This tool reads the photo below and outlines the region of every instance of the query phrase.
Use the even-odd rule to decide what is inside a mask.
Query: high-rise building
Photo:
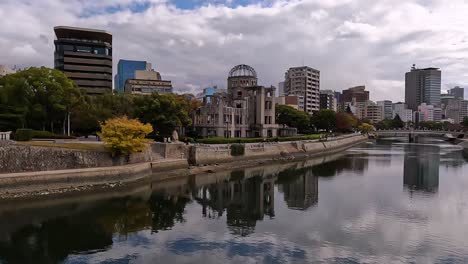
[[[310,115],[319,110],[320,106],[320,96],[319,92],[320,88],[320,71],[306,66],[300,67],[293,67],[289,69],[285,74],[285,94],[289,95],[304,96],[304,111],[310,114]]]
[[[140,70],[149,70],[152,68],[150,63],[148,63],[145,61],[124,60],[120,59],[118,63],[117,68],[117,73],[115,76],[114,90],[117,92],[123,93],[127,79],[134,79],[135,77],[135,71]]]
[[[393,117],[393,106],[392,101],[386,100],[382,101],[378,101],[377,104],[383,108],[383,114],[384,119],[392,119]]]
[[[331,90],[321,90],[320,93],[320,109],[328,109],[332,110],[337,111],[337,102],[335,98],[335,92]]]
[[[287,95],[285,93],[285,83],[283,82],[279,82],[278,87],[278,97],[283,96]]]
[[[454,123],[458,124],[462,122],[465,117],[468,117],[468,100],[464,100],[452,98],[453,99],[450,99],[444,100],[444,109],[443,114],[445,118],[448,118],[454,120]]]
[[[405,73],[405,101],[409,109],[412,109],[413,111],[417,111],[420,104],[425,103],[428,105],[438,106],[440,105],[441,83],[441,72],[439,68],[433,68],[417,69],[414,64],[410,72]]]
[[[464,88],[462,88],[458,86],[455,87],[449,90],[449,95],[451,95],[458,99],[464,99]]]
[[[340,100],[341,103],[347,103],[355,101],[355,102],[359,103],[368,101],[370,97],[370,95],[369,91],[366,91],[364,85],[360,86],[357,86],[349,88],[345,90],[343,90]]]
[[[112,92],[112,35],[105,31],[93,29],[60,26],[56,26],[54,31],[57,38],[54,42],[55,44],[54,63],[55,69],[62,71],[81,88],[85,90],[87,94],[100,94],[108,92]]]
[[[369,121],[370,122],[374,124],[379,122],[383,120],[384,118],[384,111],[383,106],[378,105],[370,103],[369,103],[365,105],[364,110],[364,118],[368,119]]]

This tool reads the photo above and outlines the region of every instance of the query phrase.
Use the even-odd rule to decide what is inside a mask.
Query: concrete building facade
[[[441,72],[439,68],[432,68],[417,69],[414,64],[410,72],[405,73],[405,101],[409,109],[416,111],[418,110],[418,106],[422,104],[422,103],[426,103],[427,105],[440,106],[441,84]]]
[[[133,79],[127,79],[125,83],[125,88],[124,86],[125,93],[148,95],[156,92],[159,93],[172,93],[173,89],[171,81],[167,80],[162,80],[160,73],[151,69],[147,70],[136,70],[135,74]]]
[[[228,90],[224,93],[215,93],[210,102],[205,102],[196,112],[194,116],[194,128],[204,137],[234,137],[238,138],[243,137],[277,137],[278,126],[275,121],[275,87],[266,87],[257,85],[257,75],[254,69],[247,65],[242,64],[234,67],[229,73],[227,83]]]
[[[368,119],[370,122],[374,124],[379,122],[383,120],[384,118],[384,112],[383,107],[375,104],[367,104],[364,108],[364,118]]]
[[[365,90],[365,85],[360,85],[362,86],[357,86],[346,89],[342,91],[342,94],[340,98],[341,102],[342,103],[346,103],[353,102],[353,100],[356,102],[364,102],[369,101],[370,96],[370,92]]]
[[[285,94],[290,95],[303,96],[304,100],[303,110],[311,115],[320,109],[320,71],[306,66],[301,67],[295,67],[289,68],[285,74],[285,79],[284,84]]]
[[[392,101],[388,100],[383,100],[385,101],[378,101],[377,104],[383,108],[383,115],[384,119],[392,119],[393,117],[393,105]]]
[[[444,106],[443,111],[444,118],[453,119],[455,124],[458,124],[462,122],[465,117],[468,117],[468,100],[464,100],[458,99],[452,98],[454,99],[448,99],[448,100],[444,102]]]
[[[464,97],[464,88],[462,88],[458,86],[455,87],[449,90],[449,95],[451,95],[458,99],[462,99],[463,101]]]
[[[395,117],[397,114],[403,122],[412,122],[413,120],[413,112],[411,109],[407,109],[406,104],[402,103],[396,103],[394,104],[393,105],[393,109],[392,118],[396,118]]]
[[[112,35],[105,31],[92,29],[58,26],[54,28],[56,39],[55,41],[54,64],[55,69],[62,71],[82,89],[89,94],[100,94],[112,92]]]
[[[418,111],[421,115],[420,121],[440,121],[442,118],[442,112],[441,108],[437,107],[432,106],[434,105],[429,105],[425,103],[423,103],[419,106],[418,107]]]
[[[337,102],[335,96],[335,92],[331,90],[321,90],[320,93],[320,109],[327,109],[332,110],[336,112],[337,110]]]

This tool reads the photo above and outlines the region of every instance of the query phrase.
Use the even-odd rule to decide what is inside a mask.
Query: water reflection
[[[264,216],[274,217],[274,187],[275,177],[271,177],[256,176],[249,178],[244,178],[243,173],[239,176],[237,171],[231,179],[218,182],[201,187],[195,191],[195,200],[202,205],[202,215],[205,217],[221,217],[226,209],[227,215],[227,224],[232,233],[236,235],[246,236],[254,232],[255,225],[258,220],[263,220]]]
[[[417,191],[421,191],[431,193],[436,193],[438,189],[439,183],[440,150],[439,146],[423,145],[414,145],[410,144],[405,146],[404,167],[404,173],[403,180],[404,186],[408,188],[410,192]]]
[[[306,168],[308,169],[296,170],[291,169],[281,172],[278,177],[278,190],[284,193],[284,199],[289,209],[303,210],[307,209],[312,206],[318,203],[318,177],[314,176],[313,172],[310,168]]]
[[[101,192],[94,197],[80,196],[50,202],[22,202],[0,205],[0,263],[49,263],[72,262],[73,257],[84,257],[74,263],[130,262],[130,256],[140,256],[142,248],[146,249],[147,258],[165,263],[186,258],[185,263],[254,262],[273,263],[292,262],[390,263],[386,256],[426,254],[440,248],[439,240],[447,242],[451,249],[456,245],[465,245],[462,239],[450,237],[459,233],[445,232],[445,221],[462,226],[468,211],[465,203],[451,201],[458,214],[443,215],[444,211],[423,203],[452,193],[443,191],[444,186],[464,186],[462,175],[468,168],[461,151],[449,150],[449,146],[394,144],[362,145],[341,155],[291,163],[281,163],[230,172],[221,172],[155,182],[124,192],[114,191],[111,196]],[[411,198],[414,206],[408,206],[408,196],[406,191],[433,194],[430,199]],[[432,263],[430,261],[415,261],[415,256],[398,259],[402,262]],[[444,177],[444,165],[453,177]],[[101,256],[92,262],[85,258],[97,255]],[[434,237],[438,243],[427,242]],[[403,181],[405,192],[401,187]]]

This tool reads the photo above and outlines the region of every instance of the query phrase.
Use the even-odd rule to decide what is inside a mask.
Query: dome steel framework
[[[255,70],[251,66],[243,64],[233,67],[230,71],[228,77],[253,77],[257,78],[257,75]]]

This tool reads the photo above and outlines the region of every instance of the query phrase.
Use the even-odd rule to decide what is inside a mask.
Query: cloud
[[[355,85],[366,84],[373,100],[390,99],[398,102],[404,99],[404,74],[414,62],[421,67],[435,66],[443,69],[443,90],[454,84],[464,86],[468,83],[468,62],[468,34],[467,25],[468,2],[461,0],[453,0],[449,6],[442,0],[423,1],[385,0],[380,1],[362,0],[279,0],[257,1],[252,0],[210,1],[197,0],[181,9],[181,1],[157,0],[106,0],[102,1],[80,0],[61,1],[57,0],[32,1],[28,0],[5,0],[0,3],[0,46],[0,64],[31,66],[53,66],[53,26],[64,25],[104,29],[114,34],[114,65],[121,59],[149,60],[163,76],[170,76],[177,90],[195,92],[202,87],[213,84],[226,87],[227,74],[232,66],[243,63],[253,66],[259,74],[259,82],[264,85],[275,85],[282,80],[287,68],[304,64],[321,70],[321,88],[339,90]]]

